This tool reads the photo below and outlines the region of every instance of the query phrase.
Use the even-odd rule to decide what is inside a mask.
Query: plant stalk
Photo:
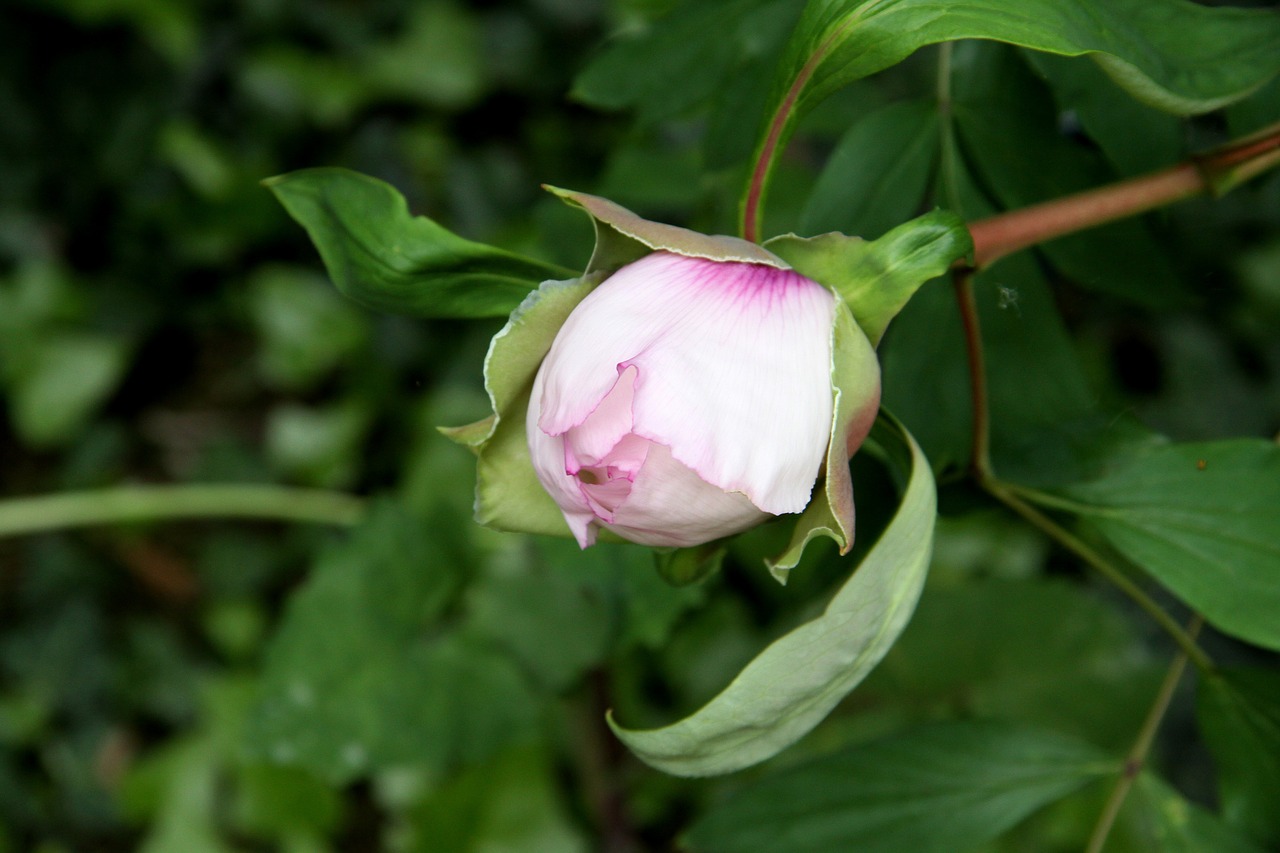
[[[365,511],[365,503],[361,498],[337,492],[256,484],[186,484],[159,486],[132,486],[0,500],[0,538],[99,525],[193,518],[243,518],[349,526],[359,521]]]
[[[1122,772],[1101,813],[1088,842],[1086,853],[1102,853],[1113,826],[1128,795],[1145,766],[1160,725],[1166,713],[1186,667],[1188,656],[1185,651],[1180,651],[1173,660],[1159,689],[1156,697],[1125,760]],[[1203,617],[1196,613],[1186,628],[1186,633],[1194,642],[1203,624]]]
[[[979,220],[969,225],[975,247],[973,267],[980,270],[1010,254],[1045,241],[1158,208],[1183,199],[1205,193],[1220,195],[1270,168],[1280,165],[1280,122],[1258,132],[1164,170]]]

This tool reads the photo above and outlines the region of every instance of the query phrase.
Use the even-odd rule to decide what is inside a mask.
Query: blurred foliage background
[[[258,184],[262,178],[310,165],[342,165],[391,181],[418,211],[467,236],[577,267],[591,251],[587,221],[538,189],[542,182],[606,195],[646,216],[727,234],[760,116],[753,110],[800,2],[787,0],[676,4],[655,0],[10,0],[0,10],[0,487],[5,498],[136,483],[273,482],[369,495],[369,519],[353,534],[316,525],[214,521],[138,525],[0,539],[0,851],[661,850],[742,779],[695,782],[664,777],[625,757],[601,721],[608,706],[632,723],[661,723],[707,699],[763,644],[815,609],[848,566],[826,550],[778,589],[758,564],[777,536],[766,528],[740,540],[721,578],[691,589],[665,587],[642,549],[593,549],[493,534],[471,524],[472,458],[433,430],[486,413],[479,366],[496,324],[417,321],[368,313],[335,293],[305,236]],[[1079,466],[1067,437],[1129,418],[1181,441],[1280,432],[1280,180],[1273,174],[1221,200],[1198,200],[1006,262],[985,290],[1001,463],[1033,482],[1058,482]],[[912,304],[885,344],[886,399],[921,439],[947,486],[934,575],[913,624],[876,676],[781,764],[928,720],[993,717],[1032,721],[1122,752],[1137,731],[1171,651],[1152,626],[1037,536],[988,506],[958,477],[967,451],[967,394],[950,291],[939,285]],[[1150,170],[1280,117],[1276,83],[1236,107],[1189,123],[1153,113],[1106,86],[1092,66],[966,43],[953,59],[963,198],[939,194],[934,49],[836,96],[805,121],[774,182],[768,231],[878,233],[938,201],[975,216]],[[1151,790],[1154,813],[1183,795],[1211,807],[1218,796],[1184,689],[1166,726],[1159,767],[1183,794]],[[991,850],[1079,850],[1107,789],[1094,784],[1039,814]],[[883,473],[856,465],[863,549],[893,506]],[[1220,660],[1274,666],[1274,657],[1211,634],[1204,641]],[[1152,849],[1136,816],[1108,849]],[[1065,447],[1049,468],[1029,463],[1030,447]],[[713,45],[689,36],[722,27]]]

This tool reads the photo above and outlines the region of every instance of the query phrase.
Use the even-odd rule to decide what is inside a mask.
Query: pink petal
[[[835,303],[831,292],[798,274],[758,264],[713,261],[658,252],[621,269],[583,300],[562,328],[539,374],[547,377],[537,397],[540,429],[556,436],[584,423],[624,375],[634,368],[633,429],[638,434],[670,448],[672,456],[724,491],[743,493],[759,508],[776,515],[805,508],[824,456],[831,419],[830,336]],[[594,450],[619,428],[611,413],[609,430],[593,430],[582,448]]]

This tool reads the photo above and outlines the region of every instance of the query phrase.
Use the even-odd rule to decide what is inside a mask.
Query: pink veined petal
[[[581,303],[562,328],[545,361],[539,426],[555,436],[583,423],[622,375],[634,368],[633,432],[669,447],[674,457],[723,490],[742,492],[760,509],[776,514],[800,511],[807,504],[825,452],[831,416],[830,339],[835,302],[832,293],[798,274],[758,264],[708,261],[659,251],[619,270]]]
[[[693,471],[673,458],[668,448],[658,444],[650,444],[645,464],[637,475],[627,498],[616,510],[608,527],[631,541],[652,546],[688,547],[740,532],[770,517],[758,509],[743,494],[726,492],[704,481]]]
[[[526,434],[532,463],[539,480],[562,511],[569,527],[580,547],[585,548],[595,543],[598,530],[596,524],[597,518],[578,487],[578,480],[565,472],[565,447],[562,437],[548,435],[537,427],[539,393],[543,378],[541,371],[535,378],[531,402],[526,417]]]
[[[566,450],[566,463],[571,456],[574,463],[566,469],[571,473],[576,472],[578,466],[593,465],[610,453],[622,438],[632,431],[633,418],[632,412],[636,369],[627,369],[615,374],[616,382],[585,420],[563,433]]]

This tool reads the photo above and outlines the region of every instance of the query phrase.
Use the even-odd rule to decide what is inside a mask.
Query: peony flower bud
[[[832,424],[831,344],[835,297],[829,290],[789,269],[757,263],[712,260],[661,251],[624,266],[597,287],[573,311],[559,331],[534,381],[526,423],[530,455],[539,480],[557,503],[580,546],[592,545],[601,526],[631,541],[654,546],[692,546],[737,533],[774,515],[801,512],[807,505],[826,456]]]
[[[485,383],[494,411],[488,419],[442,431],[477,452],[476,518],[500,530],[572,536],[585,548],[601,533],[659,547],[688,547],[712,542],[779,515],[799,513],[786,551],[766,563],[781,581],[814,536],[827,535],[845,552],[853,544],[854,508],[848,458],[866,437],[878,410],[880,379],[874,348],[845,302],[824,284],[826,278],[840,279],[848,259],[830,251],[825,239],[779,238],[764,246],[647,221],[603,198],[553,189],[560,197],[590,213],[596,227],[596,249],[583,277],[543,283],[513,314],[491,343],[485,362]]]

